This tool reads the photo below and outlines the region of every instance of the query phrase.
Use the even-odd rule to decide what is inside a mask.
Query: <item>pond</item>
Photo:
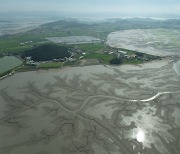
[[[19,59],[13,56],[6,56],[2,58],[0,58],[0,74],[16,67],[22,64],[22,61]]]

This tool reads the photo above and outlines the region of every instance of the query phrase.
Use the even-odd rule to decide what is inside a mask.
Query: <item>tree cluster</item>
[[[71,54],[67,51],[69,50],[68,47],[61,46],[53,44],[43,44],[45,45],[38,46],[26,51],[22,54],[22,58],[29,57],[34,61],[49,61],[55,59],[62,59],[66,57],[70,57]]]

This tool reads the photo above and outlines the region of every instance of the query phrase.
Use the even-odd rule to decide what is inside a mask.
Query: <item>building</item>
[[[118,53],[126,55],[127,53],[127,52],[119,50],[118,49]]]

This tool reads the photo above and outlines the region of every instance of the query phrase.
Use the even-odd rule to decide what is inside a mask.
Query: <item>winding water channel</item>
[[[141,100],[131,100],[129,101],[136,102],[146,102],[154,100],[160,96],[166,94],[176,93],[180,93],[180,91],[176,91],[172,92],[168,91],[166,92],[159,92],[155,95],[149,98]],[[177,74],[178,75],[180,76],[180,61],[179,61],[173,65],[173,68],[174,70]]]
[[[160,96],[166,94],[180,93],[180,91],[177,91],[173,92],[159,92],[155,95],[147,99],[139,100],[131,100],[129,101],[136,102],[146,102],[154,100]]]

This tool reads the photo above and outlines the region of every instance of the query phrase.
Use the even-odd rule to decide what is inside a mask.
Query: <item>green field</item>
[[[84,58],[85,59],[97,59],[106,64],[108,64],[110,60],[115,56],[111,55],[110,55],[98,53],[89,53],[85,55]]]
[[[86,52],[95,52],[102,51],[104,49],[104,45],[100,43],[92,43],[90,44],[83,44],[69,45],[71,47],[76,47],[76,46],[82,50]]]
[[[19,52],[29,48],[31,47],[29,45],[21,46],[19,42],[15,39],[14,38],[11,38],[7,39],[1,39],[0,42],[0,51],[3,52]]]
[[[0,51],[3,52],[19,52],[29,49],[33,47],[33,45],[36,45],[40,43],[41,42],[47,41],[39,34],[35,34],[25,33],[23,34],[17,34],[12,36],[8,36],[10,37],[0,39]],[[31,43],[26,43],[23,45],[19,44],[22,43],[31,41],[33,42]]]
[[[38,66],[38,68],[58,68],[63,66],[63,63],[57,62],[51,62],[47,63],[43,63]]]

